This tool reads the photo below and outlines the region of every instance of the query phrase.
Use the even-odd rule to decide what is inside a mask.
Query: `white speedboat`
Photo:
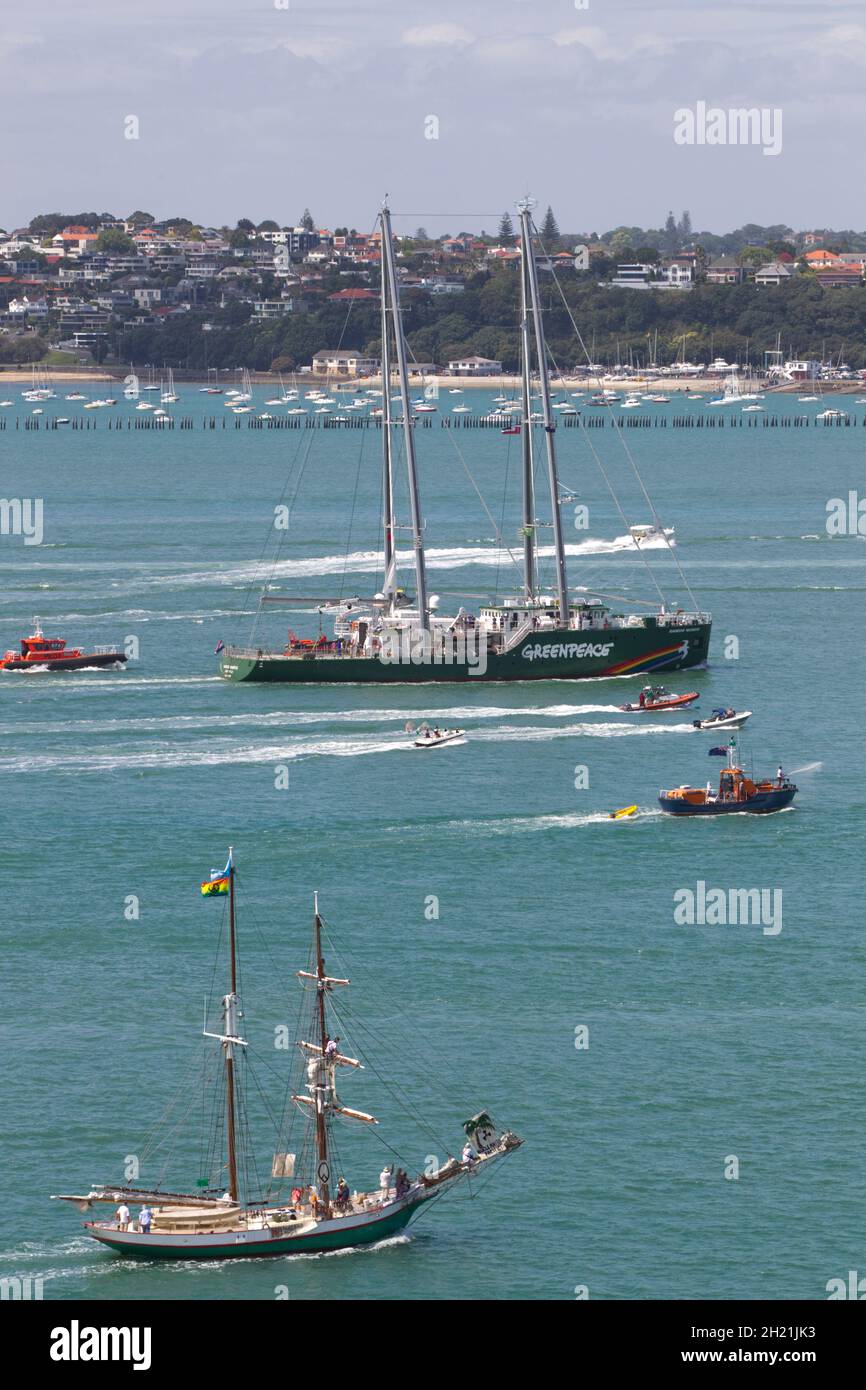
[[[742,728],[745,723],[751,716],[752,711],[743,711],[739,712],[726,708],[718,708],[713,710],[711,716],[705,719],[693,721],[693,727],[699,730],[730,730]]]
[[[423,731],[419,730],[413,746],[417,749],[430,749],[454,742],[465,737],[465,730],[457,729],[432,730],[428,728]]]

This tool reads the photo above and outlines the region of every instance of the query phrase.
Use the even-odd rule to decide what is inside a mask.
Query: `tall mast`
[[[230,846],[228,865],[229,889],[230,953],[230,991],[224,1001],[224,1017],[225,1039],[223,1044],[225,1057],[227,1143],[227,1156],[229,1180],[228,1190],[231,1201],[238,1201],[238,1185],[236,1135],[235,1089],[233,1049],[233,1042],[237,1029],[237,977],[235,914],[235,874],[233,860],[233,851]]]
[[[527,600],[532,600],[535,590],[535,514],[533,466],[533,445],[531,411],[531,338],[526,258],[521,257],[521,352],[522,374],[522,472],[524,589]]]
[[[383,405],[382,414],[383,446],[383,518],[384,540],[384,591],[386,599],[393,599],[394,584],[391,577],[394,560],[394,510],[391,436],[392,420],[390,389],[390,336],[387,307],[387,279],[385,258],[383,249],[380,258],[381,288],[381,370]]]
[[[538,369],[539,373],[551,504],[560,624],[565,628],[568,624],[569,612],[566,565],[564,548],[554,436],[555,426],[552,415],[546,349],[539,302],[537,271],[532,246],[531,207],[535,204],[529,199],[525,199],[518,205],[520,214],[522,261],[525,267],[526,281],[529,290],[534,327]]]
[[[326,1218],[330,1215],[329,1182],[329,1175],[328,1156],[327,1131],[324,1112],[324,1099],[321,1083],[316,1095],[316,1131],[318,1162],[317,1175],[320,1185],[323,1213]],[[326,1047],[328,1040],[325,1011],[325,994],[326,984],[325,963],[322,955],[321,940],[321,921],[318,911],[318,899],[315,893],[314,904],[317,998],[321,1055],[321,1065],[323,1076],[325,1072]]]
[[[400,314],[399,293],[391,229],[390,212],[386,204],[382,209],[380,217],[383,265],[387,266],[388,294],[394,330],[395,353],[398,372],[408,473],[412,533],[415,562],[417,601],[420,625],[425,630],[429,628],[429,617],[422,519],[418,483],[413,424],[410,409],[405,342]]]

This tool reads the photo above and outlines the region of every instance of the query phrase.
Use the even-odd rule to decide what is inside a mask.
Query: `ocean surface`
[[[46,1299],[370,1299],[620,1299],[823,1299],[829,1279],[863,1267],[865,954],[862,898],[865,543],[825,534],[827,500],[865,487],[863,407],[843,400],[858,425],[697,429],[560,430],[562,481],[589,510],[589,528],[577,532],[565,505],[571,583],[631,599],[653,599],[655,578],[673,606],[689,606],[686,584],[715,617],[709,669],[668,677],[672,689],[701,691],[696,711],[642,718],[618,711],[642,680],[338,690],[226,684],[217,676],[216,642],[248,638],[262,581],[304,597],[306,612],[269,611],[257,637],[282,645],[287,627],[316,636],[316,601],[378,585],[379,431],[222,428],[223,406],[180,387],[187,431],[110,430],[105,409],[89,431],[22,429],[31,407],[17,400],[0,437],[3,496],[44,499],[43,545],[0,535],[0,647],[14,646],[38,613],[46,632],[81,646],[137,639],[138,658],[122,671],[0,676],[0,763],[4,805],[3,1016],[4,1216],[0,1276],[42,1277]],[[526,1143],[474,1191],[440,1201],[402,1238],[343,1255],[199,1264],[124,1261],[85,1238],[77,1211],[48,1197],[118,1180],[172,1103],[168,1137],[139,1178],[187,1191],[199,1175],[203,998],[223,990],[222,905],[201,900],[198,885],[232,844],[236,850],[245,1031],[261,1064],[248,1103],[259,1172],[269,1172],[273,1140],[265,1104],[280,1109],[290,1054],[274,1048],[274,1029],[295,1023],[317,889],[335,955],[351,977],[351,1011],[375,1041],[376,1067],[343,1082],[343,1099],[380,1117],[376,1134],[340,1132],[340,1162],[352,1187],[374,1187],[388,1142],[418,1171],[438,1149],[413,1114],[457,1151],[463,1120],[485,1106]],[[443,430],[437,417],[417,434],[431,586],[445,611],[515,590],[518,576],[495,534],[519,550],[519,441],[492,430]],[[659,814],[657,789],[719,775],[690,719],[720,703],[755,711],[741,739],[747,767],[796,772],[795,808],[776,816],[677,821]],[[674,894],[698,887],[781,892],[781,924],[677,925]],[[664,548],[636,555],[604,479],[614,485],[629,523],[651,520],[622,442],[627,444],[665,524],[674,526],[681,577]],[[467,727],[466,743],[416,758],[403,725],[418,718]],[[814,416],[825,406],[772,399],[766,414]],[[293,503],[289,533],[275,533],[274,507]],[[709,414],[704,401],[642,409]],[[633,802],[638,816],[614,823],[607,812]],[[60,397],[44,415],[81,411]],[[491,397],[465,392],[476,415]]]

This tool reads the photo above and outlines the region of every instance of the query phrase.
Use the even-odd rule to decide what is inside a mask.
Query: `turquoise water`
[[[742,743],[758,769],[802,769],[795,809],[774,817],[677,822],[657,813],[657,788],[718,775],[686,713],[631,720],[615,708],[638,693],[640,679],[500,687],[320,690],[228,685],[216,677],[216,641],[247,637],[252,619],[248,590],[262,554],[272,555],[274,505],[301,488],[275,580],[310,598],[372,590],[379,486],[377,431],[108,431],[105,411],[90,432],[0,433],[4,495],[44,498],[44,545],[0,537],[0,644],[12,646],[38,612],[47,631],[82,645],[138,637],[140,657],[123,672],[0,677],[0,766],[5,790],[3,1275],[42,1275],[49,1299],[270,1298],[284,1285],[292,1298],[571,1298],[580,1284],[595,1298],[825,1298],[826,1280],[862,1266],[864,953],[861,892],[864,541],[825,536],[826,500],[864,486],[863,429],[629,430],[626,435],[664,522],[675,525],[684,576],[715,621],[710,669],[671,678],[674,689],[699,688],[703,714],[720,701],[755,711]],[[170,1185],[186,1189],[198,1172],[202,997],[211,989],[222,911],[197,891],[230,842],[237,850],[246,1027],[273,1105],[284,1092],[288,1054],[273,1049],[274,1027],[294,1023],[316,888],[334,947],[353,979],[351,1011],[371,1031],[378,1070],[396,1079],[447,1149],[460,1146],[462,1120],[484,1105],[527,1140],[477,1195],[439,1202],[405,1238],[342,1256],[189,1265],[135,1264],[107,1254],[80,1235],[79,1215],[47,1195],[116,1179],[187,1077],[190,1120],[161,1151]],[[437,424],[418,432],[432,587],[447,609],[514,586],[510,561],[489,563],[493,532],[463,462],[516,542],[518,442],[493,431],[443,431]],[[563,479],[591,509],[588,532],[569,531],[572,582],[645,599],[653,590],[579,431],[561,431]],[[783,927],[675,925],[674,892],[697,885],[782,890]],[[345,1100],[380,1117],[382,1134],[418,1170],[437,1149],[371,1070],[343,1084]],[[418,716],[467,726],[467,743],[420,759],[407,752],[404,721]],[[591,435],[631,521],[648,519],[618,440],[609,428]],[[340,1160],[353,1186],[373,1185],[384,1154],[375,1136],[340,1132]],[[249,1092],[259,1171],[268,1172],[272,1142],[262,1101]],[[666,553],[649,554],[671,602],[688,598]],[[640,815],[614,824],[606,811],[634,801]],[[261,631],[277,642],[289,618],[277,612]],[[812,415],[822,408],[783,401],[772,412]],[[181,387],[196,422],[210,408]],[[139,921],[123,917],[129,895],[140,898]],[[578,1026],[589,1025],[589,1050],[575,1049]],[[741,1164],[737,1182],[723,1177],[729,1155]],[[739,638],[739,658],[725,659],[726,636]],[[588,768],[589,787],[575,789],[575,767]],[[315,634],[314,610],[292,624]]]

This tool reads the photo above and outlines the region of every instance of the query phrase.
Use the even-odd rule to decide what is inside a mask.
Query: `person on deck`
[[[471,1142],[468,1139],[463,1148],[462,1155],[462,1162],[472,1167],[476,1162],[478,1156]]]
[[[409,1179],[405,1170],[398,1168],[396,1174],[395,1194],[398,1199],[402,1197],[409,1191],[410,1185]]]
[[[777,781],[778,787],[782,788],[784,777],[782,765],[779,765],[777,771]]]
[[[325,1048],[325,1056],[329,1059],[333,1059],[336,1057],[338,1049],[339,1038],[338,1036],[333,1039],[329,1039]]]
[[[116,1211],[115,1215],[118,1229],[122,1231],[128,1230],[131,1218],[129,1207],[125,1202],[121,1202]]]
[[[139,1214],[138,1222],[141,1233],[148,1235],[150,1234],[152,1219],[152,1211],[146,1203],[142,1207]]]
[[[344,1177],[340,1177],[335,1197],[335,1205],[339,1210],[344,1211],[348,1208],[350,1201],[350,1189]]]
[[[390,1193],[393,1169],[392,1165],[386,1165],[380,1173],[380,1196],[382,1201],[388,1200]]]
[[[645,705],[646,699],[645,693],[642,689],[639,696],[639,704],[642,709]]]

